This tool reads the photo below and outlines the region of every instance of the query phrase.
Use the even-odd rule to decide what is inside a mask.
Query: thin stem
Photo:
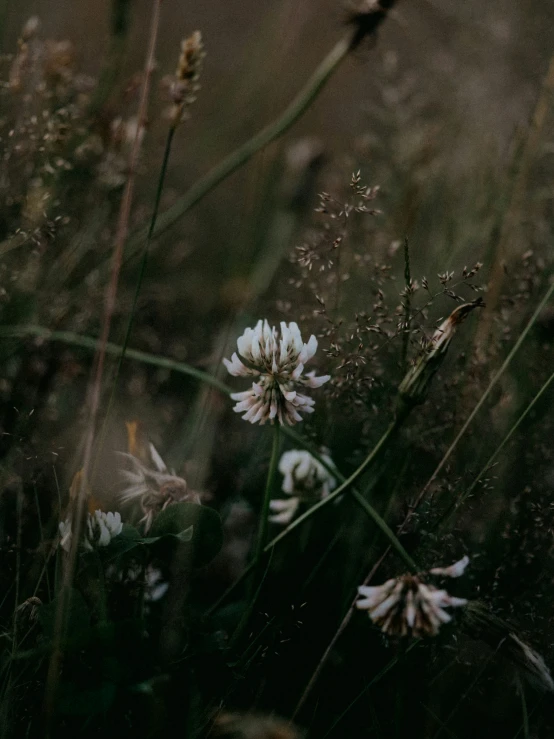
[[[405,372],[407,368],[408,345],[409,345],[411,313],[411,283],[412,285],[409,248],[408,238],[406,237],[404,241],[404,256],[405,266],[404,273],[405,285],[404,308],[404,329],[402,343],[402,348],[401,363],[402,371]]]
[[[45,340],[56,341],[94,351],[99,346],[99,339],[67,331],[54,331],[38,326],[28,325],[30,326],[0,326],[0,336],[36,336]],[[189,376],[214,387],[227,395],[232,390],[220,380],[209,374],[184,363],[168,358],[133,349],[127,349],[126,356],[139,362],[171,370]],[[105,346],[105,353],[120,356],[123,346],[108,341]]]
[[[255,564],[259,562],[262,556],[267,536],[270,502],[277,468],[280,444],[280,425],[277,421],[274,426],[272,450],[261,511],[254,560]]]
[[[351,492],[356,501],[368,516],[378,527],[387,538],[393,547],[404,561],[409,569],[416,574],[420,569],[401,544],[397,537],[384,520],[377,512],[355,488]]]
[[[368,682],[357,695],[332,724],[322,739],[324,739],[331,734],[333,730],[355,704],[364,694],[368,690],[391,670],[399,661],[399,657],[395,656]],[[420,643],[421,639],[415,639],[406,649],[406,654],[416,647]]]
[[[153,233],[154,239],[169,228],[219,184],[253,157],[256,153],[281,136],[297,121],[310,106],[329,79],[352,48],[352,36],[350,32],[338,42],[320,64],[304,87],[279,117],[226,157],[199,180],[191,186],[185,195],[161,215]],[[129,249],[132,253],[147,237],[147,231],[142,230],[129,240]]]
[[[131,335],[133,323],[139,296],[147,266],[149,250],[158,215],[160,202],[164,183],[173,139],[177,124],[172,124],[168,131],[162,163],[158,180],[153,211],[144,247],[138,276],[123,344],[119,357],[114,380],[100,434],[97,452],[97,461],[102,450],[108,424],[116,394],[122,367]]]

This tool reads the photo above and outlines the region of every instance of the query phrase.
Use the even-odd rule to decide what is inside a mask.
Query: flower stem
[[[261,566],[267,534],[270,503],[274,480],[278,461],[280,442],[280,423],[276,421],[274,428],[272,449],[261,512],[254,556],[250,566],[247,571],[254,570],[254,575],[249,586],[248,604],[232,637],[229,648],[233,649],[240,639],[247,625],[264,582],[269,566],[269,561],[265,566]]]
[[[259,562],[263,553],[267,537],[268,523],[268,519],[272,489],[277,468],[280,443],[280,424],[276,421],[274,428],[272,450],[261,511],[254,560],[255,566]]]

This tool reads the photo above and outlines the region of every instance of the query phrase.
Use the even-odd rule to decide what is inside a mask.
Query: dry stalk
[[[64,632],[69,593],[73,581],[78,551],[81,520],[90,469],[97,416],[100,400],[103,375],[109,333],[116,302],[118,284],[124,247],[127,238],[141,138],[141,130],[146,122],[150,84],[155,62],[155,54],[159,25],[161,5],[162,0],[154,0],[149,40],[138,112],[138,125],[129,160],[128,174],[122,198],[115,237],[110,281],[106,291],[100,338],[94,364],[94,372],[89,393],[89,423],[84,443],[83,472],[79,488],[71,514],[73,532],[71,548],[64,570],[59,608],[57,609],[53,648],[46,681],[44,707],[47,735],[50,735],[51,724],[62,659],[62,651],[61,646]]]

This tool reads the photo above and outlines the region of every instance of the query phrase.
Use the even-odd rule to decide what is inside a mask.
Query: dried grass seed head
[[[173,125],[176,125],[185,118],[185,108],[195,102],[197,94],[200,88],[199,80],[205,55],[204,47],[200,31],[196,31],[181,42],[181,52],[174,77],[169,79],[169,90],[173,106],[170,116]]]
[[[118,495],[122,503],[130,503],[139,502],[143,513],[140,523],[144,524],[145,533],[149,530],[156,514],[174,502],[187,501],[200,504],[199,494],[189,489],[185,480],[169,470],[152,443],[148,445],[149,459],[147,463],[143,463],[133,454],[122,452],[118,453],[129,461],[130,469],[122,469],[121,474],[127,485]]]

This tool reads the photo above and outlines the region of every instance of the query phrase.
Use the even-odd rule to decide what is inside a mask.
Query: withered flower
[[[484,306],[483,300],[480,298],[474,301],[458,306],[435,331],[425,347],[423,353],[406,375],[399,387],[397,406],[399,410],[407,409],[419,404],[425,400],[430,384],[436,372],[442,363],[455,333],[458,327],[475,308]]]
[[[397,578],[393,578],[378,586],[359,586],[358,591],[361,599],[356,602],[356,608],[368,610],[369,618],[388,635],[396,637],[411,635],[418,637],[437,635],[441,625],[450,621],[452,617],[443,609],[467,605],[467,599],[452,596],[445,590],[440,590],[431,585],[425,583],[416,575],[406,574]],[[456,577],[462,575],[469,561],[467,556],[450,567],[430,569],[429,574]]]
[[[130,469],[124,469],[120,471],[127,484],[119,494],[120,500],[124,503],[139,502],[143,513],[140,523],[144,524],[144,531],[148,532],[156,514],[174,502],[187,501],[199,504],[200,500],[198,493],[189,489],[185,480],[177,476],[173,470],[169,470],[154,446],[151,442],[148,446],[149,457],[148,462],[144,463],[131,453],[120,452],[119,454],[129,461]]]

